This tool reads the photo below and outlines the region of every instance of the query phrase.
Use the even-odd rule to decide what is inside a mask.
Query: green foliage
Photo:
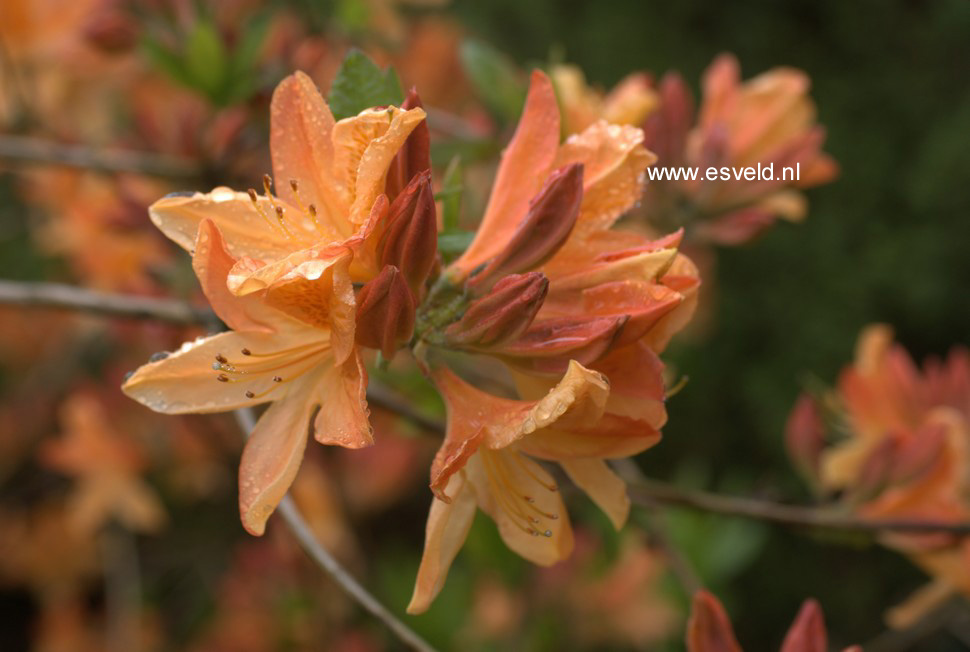
[[[179,83],[205,97],[215,106],[229,106],[244,100],[252,94],[258,81],[254,66],[269,25],[270,14],[259,14],[242,28],[241,37],[234,47],[230,48],[211,19],[199,18],[189,32],[183,36],[178,48],[174,48],[164,45],[161,40],[149,36],[144,40],[143,47],[149,61],[157,68]]]
[[[335,118],[341,119],[353,116],[370,107],[385,105],[400,105],[404,98],[397,74],[392,67],[383,72],[365,53],[352,48],[347,54],[332,84],[328,98],[328,102]]]
[[[526,87],[519,69],[509,57],[481,41],[468,40],[461,46],[461,57],[465,71],[480,97],[496,118],[504,123],[514,123],[518,118],[525,100]]]

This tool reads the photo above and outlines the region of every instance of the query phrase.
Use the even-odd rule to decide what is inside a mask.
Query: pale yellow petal
[[[626,489],[626,483],[610,469],[604,459],[587,458],[563,460],[559,462],[573,482],[581,489],[607,514],[617,531],[624,525],[629,514],[630,502]]]
[[[239,476],[239,505],[242,524],[249,533],[259,536],[263,534],[266,522],[293,483],[302,460],[309,434],[310,417],[314,406],[310,399],[310,380],[298,384],[297,389],[285,399],[273,403],[259,419],[245,446],[240,463]]]
[[[474,519],[477,506],[474,489],[468,485],[463,475],[457,474],[451,477],[446,491],[453,499],[448,503],[433,497],[427,524],[424,549],[412,597],[407,609],[408,614],[417,614],[425,612],[442,589],[452,562],[466,539]]]

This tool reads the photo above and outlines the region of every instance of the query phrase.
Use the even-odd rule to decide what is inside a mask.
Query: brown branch
[[[384,623],[401,641],[418,652],[435,652],[434,648],[394,615],[345,569],[315,537],[312,531],[292,498],[287,494],[283,499],[277,510],[280,515],[303,549],[324,572],[346,593],[362,607]],[[235,410],[236,420],[246,439],[255,427],[256,420],[251,409]]]
[[[210,310],[194,307],[183,301],[167,299],[105,293],[61,284],[34,282],[21,282],[0,280],[0,303],[33,307],[66,309],[109,316],[139,319],[153,319],[181,325],[212,324],[216,318]]]
[[[728,496],[707,492],[687,490],[655,481],[643,481],[629,484],[629,494],[634,503],[645,506],[670,505],[729,516],[746,518],[795,527],[815,528],[874,533],[889,531],[917,533],[943,532],[962,535],[970,534],[970,522],[949,523],[928,521],[885,519],[866,519],[824,508],[787,505],[768,501]]]
[[[54,164],[108,173],[127,172],[180,180],[196,178],[202,173],[200,167],[196,162],[182,157],[121,149],[96,149],[83,145],[58,143],[30,137],[6,135],[0,135],[0,159],[31,164]]]

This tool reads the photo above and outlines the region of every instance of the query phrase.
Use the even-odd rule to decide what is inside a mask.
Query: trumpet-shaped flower
[[[519,126],[503,155],[480,229],[466,252],[444,271],[429,298],[453,307],[449,312],[419,312],[417,334],[428,343],[501,360],[514,380],[516,398],[502,398],[474,388],[436,359],[431,359],[432,377],[444,397],[448,412],[447,436],[432,467],[431,486],[434,493],[422,562],[409,612],[423,612],[442,587],[448,568],[463,543],[477,507],[491,515],[508,547],[537,564],[550,565],[565,558],[572,549],[571,528],[554,480],[537,460],[556,462],[607,514],[618,529],[626,521],[629,505],[623,481],[611,471],[605,460],[639,453],[657,442],[665,418],[662,364],[656,354],[691,315],[699,280],[691,262],[677,253],[678,235],[652,242],[636,234],[611,231],[614,222],[639,199],[644,170],[654,157],[641,146],[642,131],[600,121],[560,144],[560,120],[555,93],[547,76],[535,72]]]

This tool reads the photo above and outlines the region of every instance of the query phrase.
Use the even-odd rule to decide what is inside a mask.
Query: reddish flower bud
[[[737,641],[729,618],[723,607],[716,597],[704,590],[700,590],[694,595],[690,617],[687,629],[687,646],[688,652],[741,652],[741,648]]]
[[[532,323],[544,300],[548,289],[548,280],[539,271],[521,275],[510,275],[500,280],[487,295],[473,302],[460,320],[447,328],[445,332],[446,340],[452,344],[470,346],[477,348],[493,346],[521,336]]]
[[[787,633],[781,648],[779,652],[825,652],[828,648],[828,639],[824,619],[821,608],[816,601],[811,599],[804,602],[794,622]]]
[[[387,226],[380,243],[378,251],[379,261],[382,266],[392,265],[399,269],[415,297],[419,297],[421,288],[434,266],[437,255],[437,220],[430,171],[425,171],[414,177],[404,191],[400,193],[390,206],[387,219]]]
[[[122,9],[110,6],[106,6],[93,13],[87,21],[83,29],[83,35],[89,44],[108,54],[117,54],[129,51],[136,45],[139,37],[138,27],[134,20]]]
[[[430,149],[430,132],[425,119],[417,125],[395,157],[389,167],[385,185],[385,193],[392,202],[413,179],[416,175],[431,169]],[[401,106],[402,109],[422,108],[423,106],[416,90],[412,87]]]
[[[799,471],[812,481],[816,481],[818,477],[820,456],[825,444],[825,427],[816,402],[813,397],[807,394],[802,394],[798,398],[786,424],[785,431],[785,441],[788,454]]]
[[[515,364],[542,373],[560,373],[565,371],[572,359],[586,367],[606,355],[612,348],[629,317],[624,315],[580,320],[569,318],[547,319],[533,324],[521,337],[502,346],[498,352]]]
[[[551,175],[541,190],[532,198],[527,214],[504,249],[483,268],[469,279],[468,286],[480,292],[487,291],[496,280],[510,274],[522,273],[539,267],[555,254],[567,239],[578,217],[583,195],[583,164],[575,163],[559,169]]]
[[[398,268],[393,266],[385,266],[380,274],[363,286],[357,296],[357,311],[356,340],[360,345],[380,350],[386,359],[390,359],[399,346],[409,341],[413,333],[415,321],[415,305],[413,297],[403,276]]]

